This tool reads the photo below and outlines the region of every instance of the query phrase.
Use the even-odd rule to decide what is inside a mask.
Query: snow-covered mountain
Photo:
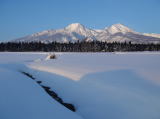
[[[152,34],[144,33],[143,35],[154,37],[160,38],[160,34],[150,33]]]
[[[128,42],[130,41],[134,43],[160,43],[160,34],[155,34],[139,33],[121,24],[115,24],[107,28],[100,30],[96,30],[87,28],[81,24],[79,23],[73,23],[62,29],[54,30],[48,30],[40,32],[37,33],[13,40],[15,42],[38,42],[49,43],[54,41],[61,42],[73,42],[85,40],[86,41],[93,41],[95,40],[100,41],[115,42],[113,41],[122,42]]]

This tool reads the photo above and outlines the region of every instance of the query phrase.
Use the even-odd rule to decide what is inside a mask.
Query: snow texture
[[[65,118],[68,119],[76,119],[80,118],[89,119],[160,119],[160,112],[159,114],[160,107],[160,52],[141,52],[123,53],[118,52],[114,53],[56,53],[57,60],[44,60],[49,53],[0,53],[0,74],[2,78],[0,80],[0,92],[1,96],[0,101],[0,112],[1,110],[0,118],[5,119],[14,118],[18,119],[37,118],[39,119],[44,118],[48,119],[52,118],[61,119]],[[77,111],[74,113],[70,111],[52,99],[33,81],[18,72],[19,69],[30,73],[38,80],[43,82],[43,85],[47,85],[53,90],[66,102],[74,104]]]
[[[30,54],[22,54],[23,58],[21,58],[21,54],[13,53],[1,53],[0,56],[0,95],[1,93],[0,100],[0,119],[83,119],[75,113],[66,108],[50,97],[37,83],[26,76],[20,73],[19,71],[24,71],[22,70],[28,71],[28,68],[24,66],[26,65],[20,64],[27,61],[26,57],[29,60],[33,59],[34,55]],[[14,64],[11,59],[15,60]],[[14,59],[11,57],[14,56]],[[17,62],[21,62],[21,63],[17,63]],[[36,58],[38,55],[37,53]]]

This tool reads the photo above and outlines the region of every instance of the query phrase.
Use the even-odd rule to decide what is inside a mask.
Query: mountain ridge
[[[13,40],[11,41],[14,42],[41,42],[45,43],[56,42],[63,42],[61,43],[74,42],[81,41],[85,39],[87,41],[94,41],[113,42],[123,42],[142,43],[160,43],[160,34],[156,34],[142,33],[137,32],[133,30],[122,24],[118,23],[100,30],[90,29],[79,23],[73,23],[61,29],[57,29],[53,30],[54,29],[48,30],[47,30],[30,35]]]

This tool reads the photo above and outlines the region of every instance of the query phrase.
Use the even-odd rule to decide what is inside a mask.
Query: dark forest
[[[113,52],[118,51],[122,52],[131,51],[160,51],[160,44],[136,44],[129,42],[120,43],[116,42],[110,43],[104,42],[95,41],[91,42],[77,42],[73,43],[69,42],[70,43],[62,43],[54,42],[46,44],[47,43],[36,42],[32,42],[28,43],[24,42],[15,43],[11,42],[4,43],[0,43],[0,50],[1,52],[5,51],[14,52],[28,52],[35,51],[52,52]]]

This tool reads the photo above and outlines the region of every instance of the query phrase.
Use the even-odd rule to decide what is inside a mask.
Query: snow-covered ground
[[[48,53],[5,53],[0,53],[0,95],[1,93],[0,102],[0,119],[26,119],[52,119],[50,118],[59,119],[81,119],[79,118],[88,119],[160,119],[160,52],[143,52],[121,53],[56,53],[57,59],[46,59]],[[33,75],[38,81],[42,81],[42,84],[50,87],[66,102],[73,104],[76,108],[76,112],[72,112],[51,98],[41,87],[32,80],[20,73],[19,71],[24,71]]]
[[[0,119],[82,119],[82,118],[73,112],[69,110],[54,100],[37,84],[32,80],[26,76],[20,73],[19,71],[27,71],[27,69],[23,63],[23,62],[27,62],[30,61],[35,58],[39,57],[41,55],[36,54],[33,55],[29,53],[25,54],[13,53],[0,53]]]

